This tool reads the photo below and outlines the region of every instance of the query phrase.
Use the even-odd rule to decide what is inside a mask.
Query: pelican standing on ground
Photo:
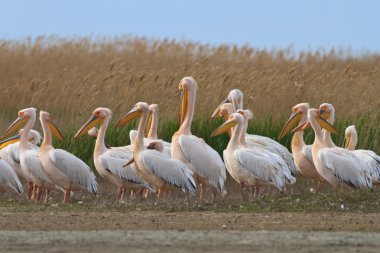
[[[147,149],[144,144],[144,130],[145,130],[149,115],[149,108],[148,103],[138,102],[131,111],[118,121],[117,126],[123,126],[134,119],[140,117],[137,133],[137,135],[132,145],[133,147],[133,155],[135,163],[139,172],[139,175],[147,182],[158,190],[158,197],[160,198],[165,191],[180,187],[184,192],[189,192],[190,194],[194,194],[196,189],[196,184],[193,178],[193,173],[185,164],[178,160],[169,158],[159,151],[152,149]]]
[[[31,200],[33,189],[35,189],[36,196],[35,197],[35,201],[38,202],[42,193],[42,190],[45,189],[45,203],[47,202],[51,190],[53,190],[56,188],[54,184],[47,176],[44,172],[39,158],[39,148],[31,144],[28,140],[29,134],[35,123],[36,117],[36,108],[28,108],[19,111],[18,114],[19,117],[14,121],[6,131],[2,137],[6,137],[12,134],[23,126],[25,125],[24,129],[21,133],[20,144],[19,149],[20,165],[23,172],[28,180],[33,180],[28,182],[28,191],[27,198]]]
[[[93,158],[96,170],[98,171],[99,175],[118,188],[118,194],[117,201],[122,202],[126,190],[142,190],[149,187],[149,185],[137,175],[133,164],[131,165],[123,167],[133,156],[133,152],[128,149],[108,148],[105,142],[105,135],[113,112],[110,109],[101,107],[94,110],[89,120],[79,129],[74,138],[77,138],[86,133],[95,126],[100,125],[100,129],[97,135]]]
[[[315,133],[315,139],[312,148],[312,155],[314,164],[319,174],[335,188],[345,187],[349,186],[353,187],[368,188],[372,188],[371,177],[365,164],[351,151],[337,147],[331,147],[324,141],[325,137],[322,131],[322,127],[327,131],[336,133],[336,129],[328,122],[320,116],[320,111],[317,109],[309,109],[308,114],[308,119]]]
[[[242,191],[245,186],[252,187],[255,196],[259,186],[274,186],[281,190],[283,190],[287,182],[295,183],[295,179],[291,174],[281,157],[258,147],[249,147],[246,143],[245,138],[241,138],[241,135],[244,134],[244,117],[238,113],[233,113],[225,123],[214,131],[210,136],[216,136],[224,132],[233,127],[232,135],[227,147],[223,152],[224,159],[227,169],[232,177],[240,184]]]
[[[298,171],[304,176],[311,179],[315,180],[317,183],[317,188],[320,188],[321,184],[325,181],[323,177],[318,173],[314,165],[312,154],[312,145],[306,145],[303,138],[303,131],[295,131],[291,143],[291,148],[294,160],[296,166]],[[282,139],[292,128],[299,120],[299,126],[303,126],[306,121],[307,123],[307,113],[311,106],[307,103],[302,103],[295,105],[292,109],[293,113],[288,120],[282,130],[278,139]]]
[[[226,193],[224,186],[226,178],[226,169],[222,159],[217,152],[210,147],[204,140],[191,134],[191,124],[193,119],[197,88],[198,88],[197,84],[194,78],[190,77],[184,77],[178,85],[179,90],[182,92],[182,100],[180,112],[179,129],[172,137],[172,143],[171,154],[172,158],[178,159],[184,163],[193,171],[195,179],[199,185],[200,191],[199,196],[202,200],[204,191],[207,185],[209,185],[215,188],[224,196]]]
[[[288,149],[272,139],[268,137],[258,135],[246,134],[246,139],[247,143],[253,142],[251,143],[258,145],[263,146],[270,151],[276,153],[281,156],[288,166],[293,176],[296,175],[297,171],[296,167],[294,163],[292,154],[290,153]],[[233,108],[233,112],[235,112],[239,109],[244,109],[243,104],[243,93],[238,89],[232,89],[228,95],[216,109],[210,118],[214,118],[219,112],[222,105],[228,102],[232,104]]]
[[[3,186],[7,186],[14,190],[15,191],[20,194],[23,192],[23,189],[20,181],[17,175],[10,165],[2,159],[0,159],[0,187]]]
[[[40,148],[39,157],[44,171],[53,182],[64,190],[64,197],[63,202],[68,204],[71,192],[72,191],[87,191],[94,194],[97,194],[97,184],[94,173],[91,171],[90,167],[81,160],[72,154],[62,149],[55,149],[52,145],[52,134],[54,134],[58,139],[63,140],[63,136],[55,125],[53,124],[51,116],[48,112],[40,111],[40,121],[42,126],[44,138]]]
[[[10,165],[16,173],[19,178],[23,179],[27,182],[32,182],[33,180],[26,175],[22,170],[20,164],[19,150],[20,144],[20,139],[23,129],[19,130],[19,134],[8,139],[4,140],[0,142],[0,157]],[[35,130],[31,129],[28,136],[28,140],[30,143],[32,148],[39,149],[38,145],[42,138],[39,132]]]
[[[355,127],[348,127],[346,130],[346,142],[349,150],[350,150],[361,159],[363,163],[367,166],[368,170],[372,177],[372,179],[378,182],[380,181],[380,158],[377,154],[372,151],[368,150],[354,150],[357,142],[357,135]],[[323,117],[331,124],[333,124],[335,119],[335,108],[331,104],[327,103],[322,103],[319,108],[322,117]],[[331,133],[324,131],[324,143],[330,147],[337,147],[334,143],[331,138]]]

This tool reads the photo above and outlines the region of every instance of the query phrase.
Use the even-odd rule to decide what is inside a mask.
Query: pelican
[[[315,180],[317,183],[317,188],[320,188],[321,184],[325,181],[323,177],[318,173],[314,165],[312,155],[312,145],[306,145],[303,139],[303,131],[296,131],[292,138],[291,144],[291,148],[295,164],[298,171],[304,176],[311,179]],[[285,125],[280,134],[279,139],[282,139],[292,128],[299,120],[299,126],[303,126],[307,120],[307,113],[311,106],[307,103],[301,103],[296,105],[292,109],[293,113]]]
[[[315,139],[312,148],[312,155],[314,164],[319,174],[335,188],[345,187],[349,186],[353,187],[368,188],[372,188],[371,176],[366,165],[362,162],[360,158],[351,151],[337,147],[330,147],[325,141],[325,135],[322,130],[322,126],[327,131],[336,133],[336,130],[330,123],[320,116],[320,111],[317,109],[309,109],[308,114],[309,122],[315,133]]]
[[[380,182],[380,156],[379,156],[374,152],[370,150],[365,150],[361,149],[355,150],[357,142],[358,142],[358,137],[357,132],[354,125],[347,127],[345,131],[345,148],[349,150],[352,150],[367,166],[370,170],[372,177],[376,182],[376,183]]]
[[[245,186],[249,186],[253,188],[255,194],[259,186],[274,186],[281,190],[284,189],[286,183],[290,181],[294,183],[295,179],[291,174],[281,157],[258,147],[249,147],[246,143],[245,138],[241,138],[241,135],[244,134],[244,117],[239,113],[233,113],[226,122],[214,131],[211,135],[211,137],[219,135],[233,127],[232,135],[227,147],[223,152],[224,161],[225,161],[227,169],[232,177],[240,184],[242,191]]]
[[[52,134],[61,140],[63,140],[63,136],[53,122],[50,114],[44,111],[40,111],[40,120],[42,127],[44,136],[39,153],[39,157],[44,171],[53,182],[64,190],[64,196],[63,203],[68,203],[72,191],[85,191],[85,190],[96,195],[98,186],[93,172],[91,171],[90,167],[81,160],[72,154],[62,149],[55,149],[52,145]]]
[[[16,173],[19,178],[23,179],[27,182],[31,182],[34,181],[26,176],[23,172],[20,165],[19,150],[20,142],[20,137],[24,129],[19,130],[19,134],[7,139],[0,142],[0,157],[10,165]],[[38,131],[31,129],[28,135],[28,140],[30,143],[32,148],[38,149],[38,145],[40,142],[42,137]]]
[[[144,132],[144,137],[145,135],[144,142],[145,146],[149,146],[152,141],[159,140],[157,132],[158,128],[158,115],[159,111],[158,106],[157,104],[150,104],[149,107],[149,117],[147,123],[147,125]],[[171,143],[164,141],[161,140],[161,142],[156,148],[155,144],[150,146],[150,149],[157,149],[162,144],[164,149],[163,153],[169,157],[171,157]],[[137,131],[135,130],[131,130],[129,135],[130,137],[130,141],[132,144],[137,135]]]
[[[172,140],[171,156],[185,163],[194,173],[194,177],[199,185],[200,189],[200,193],[199,197],[202,201],[204,191],[206,186],[209,185],[215,188],[224,196],[226,192],[224,185],[226,178],[226,168],[219,154],[208,145],[206,144],[204,140],[191,134],[191,125],[194,113],[194,109],[197,89],[198,87],[194,78],[190,77],[184,77],[178,85],[180,91],[182,92],[182,99],[179,123],[180,126],[178,131],[173,135]]]
[[[179,160],[169,158],[159,151],[152,149],[147,149],[144,145],[144,130],[145,130],[149,115],[149,107],[147,103],[139,102],[134,107],[134,108],[117,122],[117,126],[123,126],[134,119],[140,117],[140,121],[138,126],[137,135],[132,145],[133,147],[133,154],[134,160],[140,175],[143,179],[158,190],[158,197],[160,198],[165,191],[175,188],[180,188],[185,192],[189,192],[190,194],[194,194],[196,189],[196,184],[194,180],[192,171],[183,163]]]
[[[288,149],[277,142],[268,137],[258,135],[246,134],[246,139],[247,143],[255,143],[258,145],[263,146],[270,151],[276,153],[281,156],[288,166],[293,176],[296,175],[297,171],[296,167],[294,163],[292,154],[290,153]],[[235,112],[239,109],[243,109],[243,93],[238,89],[232,89],[228,95],[216,109],[210,118],[214,118],[219,112],[222,105],[227,102],[232,103],[233,108],[233,112]]]
[[[7,186],[9,187],[13,190],[20,194],[23,192],[23,189],[20,181],[17,175],[10,165],[2,159],[0,159],[0,186]]]
[[[39,148],[33,145],[28,141],[28,137],[33,126],[34,126],[36,118],[36,108],[26,108],[18,112],[18,117],[9,127],[4,134],[3,137],[7,137],[25,125],[24,129],[21,133],[20,144],[19,149],[20,165],[23,172],[29,183],[27,198],[31,200],[33,189],[33,185],[36,192],[35,200],[37,203],[40,199],[43,189],[46,189],[45,196],[45,203],[47,203],[50,192],[56,188],[54,183],[50,180],[44,172],[39,158]]]
[[[110,109],[101,107],[94,110],[89,120],[79,129],[74,138],[77,138],[86,133],[90,129],[95,126],[100,125],[99,133],[98,131],[96,141],[94,152],[94,161],[95,167],[99,174],[109,182],[118,188],[118,194],[117,201],[122,202],[124,197],[125,190],[141,190],[147,188],[149,188],[154,191],[148,184],[137,175],[134,165],[123,167],[133,156],[132,151],[128,149],[108,148],[105,143],[105,134],[112,116],[112,112]]]

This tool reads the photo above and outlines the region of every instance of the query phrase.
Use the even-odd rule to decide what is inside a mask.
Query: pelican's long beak
[[[28,119],[27,117],[18,117],[7,129],[1,138],[5,138],[10,136],[12,134],[19,130],[21,128],[27,123]]]
[[[4,148],[9,145],[20,141],[21,136],[18,134],[14,136],[4,140],[0,142],[0,149]]]
[[[325,129],[331,133],[337,134],[337,132],[336,128],[332,125],[325,119],[319,115],[318,115],[316,119],[318,123],[321,127]]]
[[[181,90],[181,105],[179,117],[179,126],[181,126],[184,121],[187,112],[189,100],[188,102],[188,90],[184,88],[180,88]]]
[[[135,162],[134,157],[132,157],[129,162],[122,166],[125,167],[126,167]]]
[[[308,121],[306,121],[304,122],[292,130],[291,133],[294,133],[299,131],[303,131],[310,127],[310,122]]]
[[[210,136],[211,137],[213,137],[221,134],[228,131],[231,128],[235,126],[236,126],[237,123],[231,120],[229,120],[227,121],[215,130],[213,132]]]
[[[212,119],[216,117],[216,114],[217,116],[219,112],[222,105],[225,103],[229,102],[228,96],[227,99],[226,97],[215,110],[212,115],[211,118]]]
[[[146,128],[145,128],[144,132],[144,136],[147,137],[151,127],[153,118],[153,112],[150,112],[149,115],[147,122]]]
[[[101,124],[103,120],[96,115],[92,115],[88,120],[78,131],[75,135],[74,138],[75,139],[81,136],[86,133],[91,129],[96,126]]]
[[[294,112],[290,117],[283,128],[278,138],[280,141],[292,128],[301,118],[301,114],[299,113]]]
[[[61,141],[65,140],[64,139],[63,135],[62,134],[52,121],[51,120],[48,122],[48,126],[53,135],[59,139]]]
[[[119,119],[117,123],[116,124],[117,127],[121,127],[127,124],[131,121],[137,118],[141,117],[142,112],[134,109],[131,110],[131,111],[126,114],[126,115]]]
[[[349,135],[345,138],[344,147],[345,148],[347,149],[349,147],[351,140],[351,135]]]

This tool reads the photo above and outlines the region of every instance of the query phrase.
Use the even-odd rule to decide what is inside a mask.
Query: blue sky
[[[290,0],[286,1],[274,0],[250,1],[236,0],[232,1],[200,0],[189,1],[159,0],[112,1],[64,0],[60,1],[36,0],[0,0],[0,39],[19,39],[27,36],[50,35],[71,36],[75,35],[108,36],[134,35],[150,38],[168,38],[206,43],[215,45],[224,43],[241,45],[248,44],[254,47],[270,49],[292,46],[297,50],[341,48],[346,49],[351,49],[355,52],[380,52],[380,1],[370,0]]]

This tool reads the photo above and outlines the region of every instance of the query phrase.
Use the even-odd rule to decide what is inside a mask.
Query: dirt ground
[[[39,212],[33,213],[27,212],[5,213],[0,213],[0,224],[1,230],[36,230],[40,231],[59,230],[182,230],[262,230],[327,231],[350,231],[373,232],[380,232],[380,213],[374,213],[367,214],[361,213],[289,213],[285,212],[277,213],[230,213],[204,212],[184,212],[144,211],[138,212],[134,211],[132,212]]]

